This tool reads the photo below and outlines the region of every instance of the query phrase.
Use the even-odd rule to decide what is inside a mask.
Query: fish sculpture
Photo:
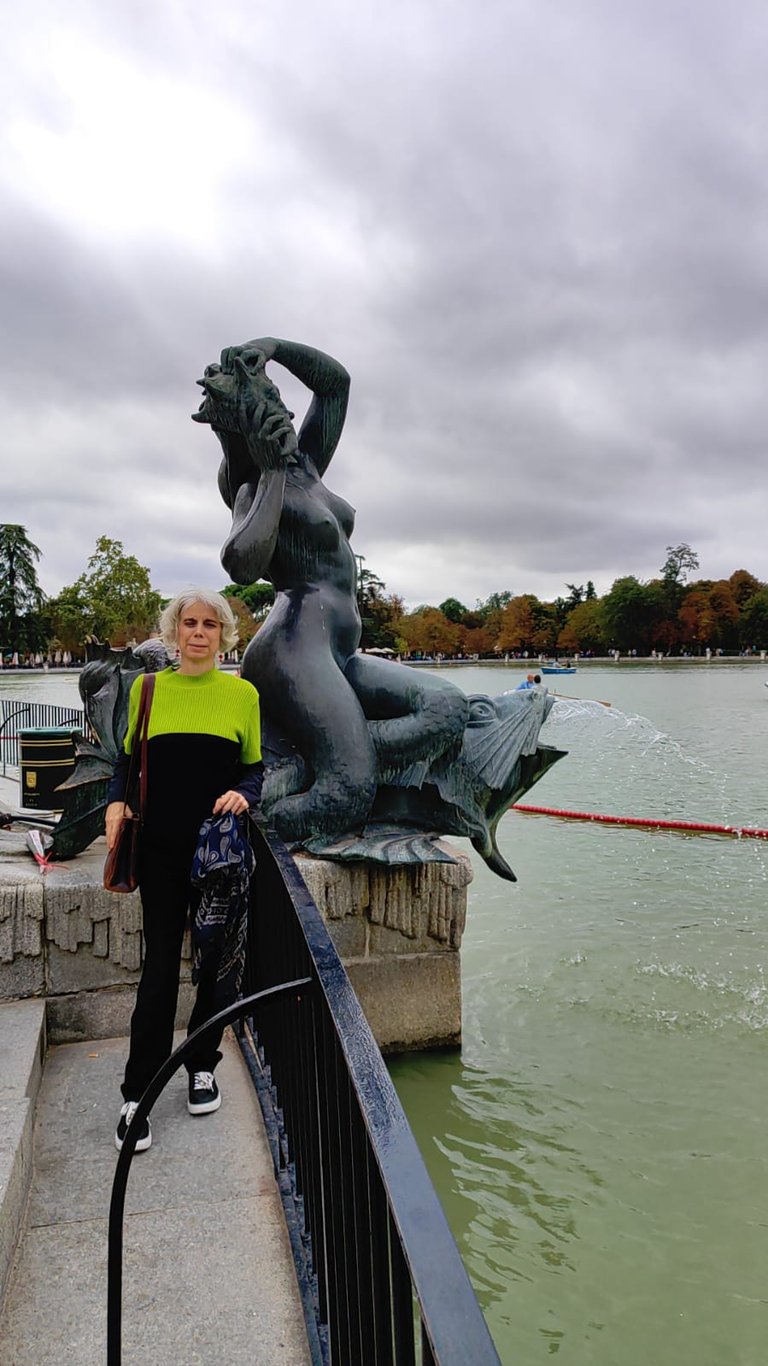
[[[96,642],[89,646],[90,659],[80,673],[78,685],[93,740],[81,738],[75,742],[75,767],[71,775],[56,790],[62,794],[62,812],[52,832],[51,858],[66,860],[81,852],[104,832],[107,788],[127,729],[130,687],[141,672],[156,672],[170,663],[164,644],[153,638],[134,648],[118,649]]]
[[[510,691],[495,698],[484,694],[468,695],[469,717],[458,756],[414,764],[398,772],[382,771],[371,817],[360,831],[343,832],[336,838],[316,837],[299,846],[317,856],[344,861],[367,859],[392,865],[455,861],[440,837],[449,835],[468,838],[492,871],[506,880],[515,881],[516,876],[498,848],[496,833],[501,816],[566,752],[538,742],[540,729],[555,701],[543,690]],[[274,802],[307,783],[305,768],[298,757],[276,757],[266,772],[263,801],[266,814]]]

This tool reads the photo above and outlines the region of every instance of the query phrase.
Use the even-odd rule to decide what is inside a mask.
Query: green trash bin
[[[82,733],[77,728],[40,728],[23,729],[19,732],[20,744],[21,809],[61,812],[63,805],[62,795],[56,792],[57,787],[71,775],[75,766],[75,743]]]

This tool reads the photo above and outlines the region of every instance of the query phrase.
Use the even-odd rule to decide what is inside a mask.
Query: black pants
[[[173,1034],[178,995],[182,944],[190,902],[190,873],[195,843],[172,846],[154,844],[146,834],[141,843],[139,866],[139,887],[143,911],[144,963],[131,1022],[130,1049],[122,1089],[125,1101],[137,1101],[157,1071],[173,1050]],[[215,1013],[216,964],[198,982],[197,996],[188,1027],[189,1035]],[[222,1056],[218,1049],[222,1033],[220,1029],[207,1039],[186,1063],[187,1072],[212,1071]]]

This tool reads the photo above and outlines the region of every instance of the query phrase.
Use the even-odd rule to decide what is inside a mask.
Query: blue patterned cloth
[[[255,857],[243,823],[231,813],[203,821],[191,871],[192,909],[193,983],[197,983],[203,971],[216,964],[215,1006],[217,1012],[232,1004],[238,997],[243,972],[248,916],[250,879],[255,867]]]

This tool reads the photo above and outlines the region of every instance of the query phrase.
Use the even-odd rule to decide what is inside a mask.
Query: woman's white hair
[[[237,644],[239,637],[239,630],[232,610],[226,598],[221,594],[200,588],[192,587],[181,592],[169,602],[160,615],[159,624],[162,641],[172,652],[178,644],[178,628],[180,619],[186,610],[196,603],[201,603],[217,617],[221,625],[221,650],[226,651],[233,649]]]

